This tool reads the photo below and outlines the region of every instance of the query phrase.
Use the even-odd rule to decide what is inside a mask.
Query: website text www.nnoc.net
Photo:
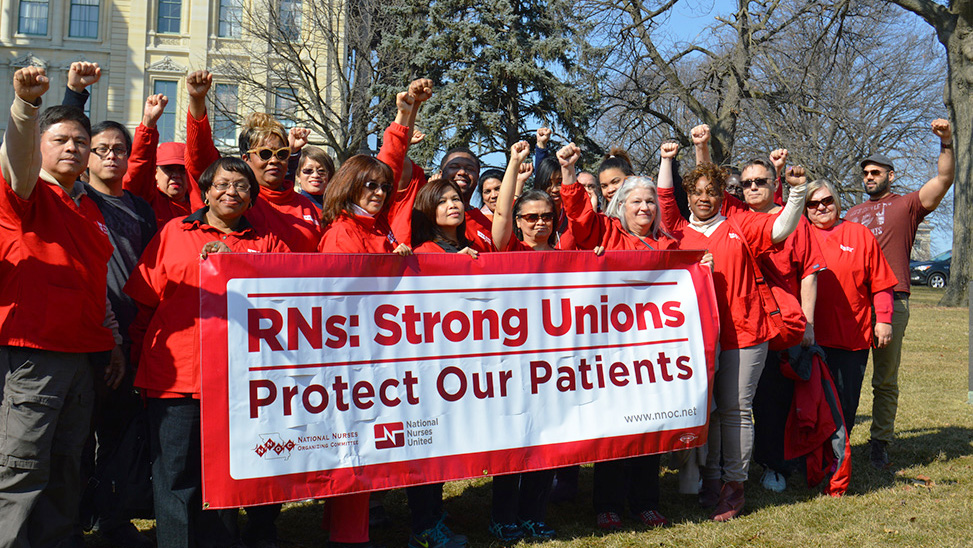
[[[697,415],[697,409],[694,405],[694,407],[677,410],[660,411],[633,415],[628,415],[624,416],[624,420],[629,423],[640,422],[654,421],[694,416]]]

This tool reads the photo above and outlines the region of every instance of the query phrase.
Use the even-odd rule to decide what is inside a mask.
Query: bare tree
[[[255,0],[240,4],[240,28],[237,39],[212,69],[217,77],[236,83],[240,88],[240,108],[226,108],[217,102],[216,109],[224,107],[226,116],[234,116],[238,112],[270,110],[287,124],[308,126],[313,130],[312,140],[329,147],[343,160],[367,147],[369,135],[376,133],[390,104],[390,98],[375,98],[374,87],[380,77],[375,52],[381,34],[393,22],[383,16],[383,2],[379,0],[302,0]]]
[[[951,274],[950,282],[940,304],[946,306],[966,306],[967,300],[968,284],[971,278],[971,261],[973,257],[973,193],[969,187],[973,173],[973,88],[973,0],[949,0],[947,5],[927,0],[888,0],[891,4],[895,4],[917,15],[935,31],[938,41],[945,49],[947,61],[945,100],[953,127],[954,148],[956,163],[953,210],[953,244]]]

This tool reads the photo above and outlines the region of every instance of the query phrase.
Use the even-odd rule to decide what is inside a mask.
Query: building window
[[[300,39],[302,19],[302,4],[301,0],[281,0],[279,12],[280,19],[279,24],[279,28],[282,36],[287,39]]]
[[[287,128],[295,127],[298,125],[294,117],[297,113],[298,107],[295,93],[293,89],[289,87],[279,87],[274,90],[275,95],[274,102],[274,109],[275,117]]]
[[[241,36],[242,18],[243,14],[242,5],[242,0],[220,0],[219,6],[219,22],[218,37],[238,38]]]
[[[83,38],[98,38],[99,6],[100,0],[71,0],[70,11],[69,36]]]
[[[47,35],[48,29],[49,1],[45,0],[20,0],[18,32],[21,34],[32,35]]]
[[[218,84],[215,87],[214,114],[214,140],[218,146],[231,147],[236,144],[236,124],[234,120],[238,106],[238,86],[234,84]]]
[[[176,112],[175,101],[178,91],[178,81],[156,80],[154,83],[154,94],[163,94],[169,99],[171,108],[166,109],[158,121],[157,126],[160,135],[159,140],[160,143],[175,141]]]
[[[181,0],[158,0],[157,33],[167,33],[178,34],[181,30]]]

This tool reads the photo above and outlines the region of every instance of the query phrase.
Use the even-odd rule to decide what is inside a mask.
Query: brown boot
[[[702,508],[712,508],[716,506],[720,498],[721,489],[723,488],[722,481],[719,479],[703,479],[701,487],[699,491],[699,502]]]
[[[711,520],[722,522],[728,521],[740,515],[742,512],[744,504],[744,486],[742,482],[727,482],[723,487],[720,493],[719,500],[713,513],[710,517]]]

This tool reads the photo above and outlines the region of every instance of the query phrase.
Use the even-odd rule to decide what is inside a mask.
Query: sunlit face
[[[382,211],[385,201],[391,193],[391,184],[385,182],[367,181],[361,189],[359,196],[356,203],[370,215],[375,215]]]
[[[183,201],[188,191],[188,181],[185,167],[181,165],[163,165],[156,168],[156,180],[157,188],[172,200],[178,202]]]
[[[894,178],[894,171],[892,171],[886,166],[873,163],[867,163],[863,168],[863,182],[866,192],[869,196],[878,197],[884,196],[889,190],[890,185]]]
[[[440,198],[436,210],[436,217],[435,221],[438,227],[458,227],[463,221],[465,217],[465,206],[459,194],[454,190],[448,187]]]
[[[499,194],[501,183],[501,179],[492,178],[484,180],[482,187],[482,195],[483,201],[490,211],[494,212],[496,208],[496,204]]]
[[[599,174],[599,183],[601,187],[602,194],[606,201],[610,201],[627,176],[621,169],[615,168],[611,168],[604,171]]]
[[[128,146],[123,134],[116,129],[108,129],[94,136],[91,141],[91,151],[88,162],[89,173],[92,178],[107,182],[120,182],[126,173],[128,164]]]
[[[43,169],[54,177],[62,186],[71,187],[88,165],[90,146],[90,137],[82,125],[74,121],[63,121],[52,125],[40,136],[41,152]]]
[[[629,192],[623,204],[623,212],[625,224],[632,232],[641,237],[650,235],[658,212],[656,194],[647,188],[637,187]]]
[[[322,195],[329,181],[329,174],[327,169],[318,162],[309,158],[298,171],[297,176],[297,180],[302,190],[313,195]]]
[[[821,187],[813,192],[806,200],[806,206],[805,210],[809,221],[816,227],[826,229],[831,228],[838,221],[838,208],[833,196],[829,189],[825,187]]]
[[[524,243],[531,247],[542,244],[546,244],[553,231],[554,225],[554,212],[550,204],[545,200],[536,200],[522,204],[516,220],[518,227],[521,231]]]
[[[722,202],[722,196],[708,180],[706,177],[700,177],[692,191],[689,194],[689,203],[690,209],[697,219],[704,221],[709,219],[719,213]]]
[[[473,189],[477,187],[479,172],[479,165],[476,159],[468,154],[462,152],[458,152],[451,155],[443,165],[442,172],[442,177],[447,180],[456,183],[463,195],[466,202],[472,194]]]
[[[214,175],[213,182],[205,194],[206,201],[212,214],[225,221],[233,220],[239,217],[249,209],[251,202],[251,196],[250,183],[244,175],[236,172],[218,169]]]
[[[589,196],[597,196],[597,192],[596,187],[600,186],[592,174],[585,172],[577,174],[577,182],[581,184],[585,189]]]
[[[268,160],[262,160],[258,151],[262,149],[280,150],[288,146],[276,134],[256,144],[251,144],[251,150],[256,151],[247,153],[243,159],[253,170],[259,185],[272,189],[277,189],[285,181],[287,170],[287,158],[281,159],[278,154],[271,155]]]
[[[757,165],[753,165],[744,169],[740,177],[740,182],[745,200],[748,206],[755,210],[762,210],[773,205],[773,199],[777,186],[775,179],[770,171],[763,166]]]

